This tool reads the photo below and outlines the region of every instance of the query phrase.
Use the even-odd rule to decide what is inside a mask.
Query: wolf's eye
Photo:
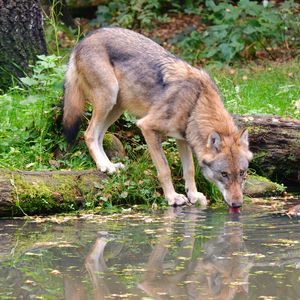
[[[222,177],[227,178],[228,177],[228,173],[226,172],[221,172]]]
[[[244,176],[245,175],[245,171],[243,170],[240,171],[240,176]]]

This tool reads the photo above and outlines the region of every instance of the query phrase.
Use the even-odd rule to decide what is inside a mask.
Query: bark
[[[22,77],[28,70],[28,66],[36,61],[36,56],[39,54],[47,54],[45,39],[44,39],[42,14],[40,9],[38,0],[0,0],[0,79],[0,89],[4,89],[8,87],[14,79],[14,77]]]
[[[273,116],[233,116],[241,128],[247,127],[249,132],[250,149],[254,154],[254,158],[250,166],[255,169],[261,175],[280,182],[291,182],[298,186],[299,190],[300,178],[300,120],[290,119]]]

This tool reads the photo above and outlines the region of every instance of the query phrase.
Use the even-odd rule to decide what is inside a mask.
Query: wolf
[[[150,155],[157,169],[158,177],[168,204],[176,206],[189,202],[193,204],[199,201],[201,205],[207,205],[207,198],[196,188],[193,155],[195,155],[205,177],[217,185],[230,208],[239,208],[243,201],[242,188],[249,162],[252,156],[249,147],[247,130],[238,130],[231,116],[225,108],[218,87],[206,71],[194,67],[169,52],[149,38],[130,30],[119,28],[101,28],[91,33],[75,46],[70,57],[65,77],[64,91],[63,130],[68,141],[71,145],[76,137],[85,108],[85,104],[88,100],[93,106],[92,116],[84,135],[88,149],[98,168],[103,172],[113,173],[124,167],[122,163],[112,163],[103,150],[103,138],[106,131],[122,114],[126,110],[137,118],[136,124],[141,130],[149,149]],[[162,148],[161,141],[166,136],[175,137],[182,164],[186,195],[177,193],[174,188],[171,177],[171,172]]]

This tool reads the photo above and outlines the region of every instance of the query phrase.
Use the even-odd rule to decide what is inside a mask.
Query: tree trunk
[[[36,55],[47,53],[43,30],[43,26],[42,14],[40,9],[38,0],[0,0],[0,82],[0,89],[5,89],[10,85],[14,77],[22,77],[28,70],[28,66],[36,61]]]
[[[300,183],[300,120],[290,119],[286,119],[274,116],[233,116],[241,128],[247,127],[249,131],[250,150],[254,153],[254,158],[250,166],[257,171],[261,175],[280,182],[289,183],[293,183],[298,186],[299,191]]]

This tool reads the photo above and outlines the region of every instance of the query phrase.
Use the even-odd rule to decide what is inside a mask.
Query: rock
[[[125,150],[121,142],[114,134],[110,133],[106,133],[104,138],[103,145],[106,153],[109,158],[111,159],[115,157],[118,158],[123,158],[127,155],[126,154]]]
[[[273,182],[266,178],[260,176],[254,175],[249,175],[246,181],[244,189],[244,194],[251,197],[258,197],[271,196],[280,195],[285,191],[285,187],[283,185]]]
[[[299,204],[297,205],[296,205],[292,207],[289,208],[287,214],[287,215],[291,216],[295,216],[296,217],[300,216],[300,204]]]

